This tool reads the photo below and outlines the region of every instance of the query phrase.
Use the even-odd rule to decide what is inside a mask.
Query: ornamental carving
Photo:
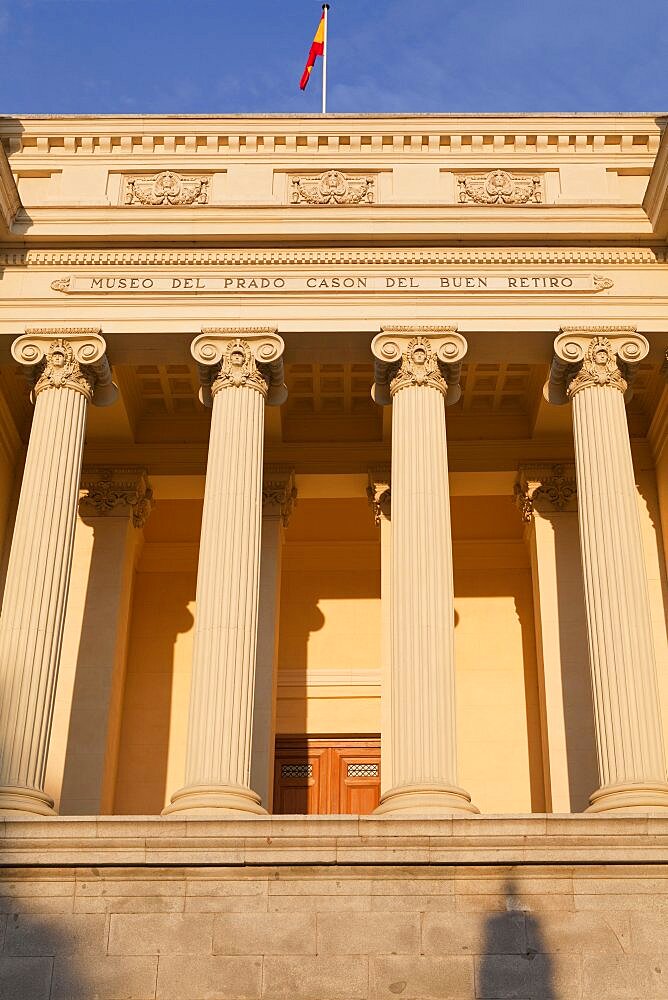
[[[390,393],[392,397],[401,389],[413,386],[424,386],[437,389],[445,395],[447,391],[447,382],[441,370],[438,358],[432,349],[429,339],[419,336],[414,338],[409,342],[400,362],[396,363],[390,378]]]
[[[445,397],[446,405],[455,404],[461,395],[460,382],[462,361],[467,351],[467,342],[453,327],[439,326],[393,326],[383,328],[382,332],[373,339],[371,347],[375,360],[375,379],[371,397],[380,405],[388,405],[396,393],[403,388],[419,386],[438,389]]]
[[[458,178],[459,202],[486,205],[498,204],[509,205],[540,204],[542,200],[542,182],[538,175],[525,176],[513,175],[504,170],[496,169],[484,175],[471,175]]]
[[[153,492],[144,470],[127,470],[103,470],[97,474],[88,474],[82,483],[81,512],[99,516],[106,516],[131,512],[134,528],[143,528],[153,507]]]
[[[92,399],[95,382],[95,374],[86,366],[81,366],[76,356],[72,344],[63,338],[59,338],[49,344],[36,372],[37,376],[33,389],[34,397],[46,389],[70,388],[82,393],[89,401]]]
[[[211,384],[211,393],[212,397],[223,388],[236,388],[245,387],[257,390],[262,396],[266,397],[268,385],[268,379],[257,364],[249,343],[241,339],[236,339],[228,345],[215,377]]]
[[[367,497],[373,511],[375,524],[379,526],[383,519],[390,521],[391,517],[391,486],[390,465],[369,470],[368,476]]]
[[[576,509],[577,486],[574,466],[554,465],[521,467],[514,490],[516,503],[525,522],[531,522],[535,510],[550,510],[560,512]]]
[[[51,282],[51,289],[57,291],[64,292],[68,292],[70,285],[71,279],[68,275],[68,277],[57,279]]]
[[[556,405],[563,405],[582,389],[594,387],[611,387],[620,391],[628,402],[632,394],[632,383],[637,366],[649,353],[649,343],[645,337],[637,333],[635,327],[603,325],[583,327],[564,327],[554,343],[554,352],[548,381],[544,388],[544,395],[547,401]]]
[[[662,247],[646,248],[612,247],[548,247],[481,247],[401,249],[372,248],[362,249],[254,249],[242,250],[198,249],[111,249],[95,250],[59,249],[0,249],[0,267],[17,266],[41,267],[90,266],[136,267],[158,265],[233,267],[242,266],[290,266],[303,264],[313,266],[410,265],[420,266],[525,265],[585,265],[606,266],[643,264],[656,265],[668,262],[668,251]]]
[[[268,466],[264,472],[262,495],[263,515],[280,517],[284,527],[287,527],[297,499],[297,490],[293,470],[278,466]]]
[[[203,205],[207,203],[209,190],[209,177],[183,176],[169,170],[150,176],[141,176],[125,178],[124,204],[129,205],[158,206],[188,206]]]
[[[304,177],[292,177],[291,182],[291,204],[328,205],[345,205],[370,204],[374,203],[375,179],[364,176],[348,176],[337,170],[328,170],[318,176]]]
[[[603,387],[610,387],[618,390],[623,394],[627,392],[628,382],[624,377],[611,343],[606,337],[600,336],[592,339],[589,344],[579,370],[568,384],[567,395],[571,398],[579,391],[596,386]]]
[[[250,387],[260,392],[269,406],[281,406],[287,398],[287,389],[285,385],[283,361],[284,342],[272,327],[204,328],[202,332],[191,344],[191,353],[198,366],[201,386],[200,398],[204,405],[211,406],[215,394],[223,388]]]

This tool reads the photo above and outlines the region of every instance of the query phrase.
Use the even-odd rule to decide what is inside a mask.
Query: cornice
[[[70,156],[118,156],[140,154],[163,154],[270,155],[316,153],[431,155],[505,153],[525,156],[569,153],[612,156],[653,157],[659,148],[662,127],[656,115],[515,115],[406,115],[312,116],[81,116],[5,117],[0,119],[0,136],[5,137],[11,154]]]
[[[0,142],[0,235],[8,235],[14,220],[21,206],[19,193],[2,144]]]
[[[665,133],[662,138],[643,202],[643,207],[657,236],[664,238],[668,235],[668,133]]]
[[[411,249],[387,249],[383,248],[330,250],[310,249],[287,250],[275,249],[240,250],[206,249],[199,250],[181,249],[19,250],[0,247],[0,267],[26,267],[103,266],[112,267],[145,266],[239,267],[248,266],[348,266],[371,265],[395,266],[520,265],[588,265],[609,266],[668,264],[668,247],[643,248],[569,247],[544,248],[518,247]]]

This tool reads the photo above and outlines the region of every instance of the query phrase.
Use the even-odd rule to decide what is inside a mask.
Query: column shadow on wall
[[[161,814],[167,797],[177,788],[167,787],[171,730],[174,717],[173,692],[175,685],[175,648],[178,636],[193,630],[194,618],[188,607],[195,600],[196,574],[183,572],[164,573],[140,572],[136,574],[129,635],[114,808],[114,814]],[[187,725],[187,708],[184,702],[179,724]],[[182,687],[186,693],[189,689],[189,661],[188,674]]]
[[[560,1000],[554,982],[553,962],[546,950],[539,917],[523,908],[515,883],[509,879],[504,886],[506,910],[489,916],[485,921],[482,953],[476,962],[476,996],[482,1000],[495,1000],[502,997],[515,997],[530,1000]]]

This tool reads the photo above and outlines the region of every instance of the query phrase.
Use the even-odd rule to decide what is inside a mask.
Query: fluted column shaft
[[[457,787],[453,577],[444,399],[448,393],[448,378],[455,386],[466,342],[453,332],[439,339],[437,330],[434,337],[390,337],[389,331],[374,340],[374,354],[391,362],[397,355],[401,358],[387,374],[393,406],[392,457],[392,566],[390,700],[390,749],[392,787],[382,795],[378,813],[443,813],[474,812],[468,793]]]
[[[259,797],[250,787],[251,748],[259,602],[264,405],[271,378],[256,361],[259,346],[247,339],[217,337],[193,344],[193,354],[199,362],[208,345],[224,357],[215,365],[209,386],[213,402],[196,596],[196,617],[188,733],[185,787],[174,794],[165,812],[264,813]],[[280,356],[283,341],[277,337],[267,338],[274,356]]]
[[[87,411],[96,383],[95,365],[104,357],[105,343],[99,335],[82,333],[81,338],[69,340],[29,336],[19,338],[12,347],[16,360],[31,366],[39,377],[35,387],[35,407],[11,548],[0,625],[0,812],[22,812],[46,815],[53,814],[53,802],[43,791],[70,576]],[[106,362],[101,369],[108,376]]]
[[[591,795],[590,811],[668,809],[668,795],[648,586],[643,552],[634,473],[624,401],[630,364],[642,360],[649,348],[645,340],[631,331],[616,336],[579,339],[574,335],[563,334],[554,345],[558,358],[570,360],[579,349],[575,367],[568,372],[567,394],[572,400],[581,546],[593,701],[601,787]]]

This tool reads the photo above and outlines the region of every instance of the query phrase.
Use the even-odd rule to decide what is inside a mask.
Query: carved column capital
[[[460,385],[461,365],[467,350],[467,341],[451,326],[398,326],[383,328],[381,333],[373,339],[371,347],[375,360],[375,381],[371,396],[380,405],[389,405],[397,392],[404,388],[422,386],[438,389],[444,396],[447,406],[457,402],[461,395]]]
[[[277,465],[269,465],[264,467],[262,494],[263,516],[272,517],[280,517],[284,527],[287,527],[297,501],[297,492],[294,471],[291,467]]]
[[[611,388],[620,391],[628,402],[632,396],[631,385],[635,366],[647,356],[649,349],[648,341],[632,327],[596,326],[592,327],[564,327],[554,343],[554,354],[549,379],[544,391],[546,401],[562,406],[580,391],[595,387]]]
[[[391,520],[391,470],[389,465],[384,465],[369,470],[368,477],[367,496],[373,511],[375,523],[379,526],[382,519]]]
[[[116,469],[106,468],[85,470],[81,479],[79,508],[81,516],[126,516],[130,514],[135,528],[143,528],[147,521],[153,506],[153,492],[146,470],[142,468],[129,467]]]
[[[200,398],[204,405],[211,406],[213,398],[222,389],[247,387],[260,392],[268,405],[281,405],[287,397],[287,389],[284,383],[283,357],[284,343],[273,327],[229,328],[204,328],[191,345],[191,353],[198,365],[201,385]]]
[[[10,352],[16,361],[27,368],[33,385],[33,398],[45,390],[67,388],[81,393],[97,406],[109,406],[117,399],[118,391],[112,380],[111,371],[106,354],[106,344],[98,328],[31,328],[13,342]]]
[[[573,511],[577,510],[577,487],[574,465],[554,464],[545,464],[520,466],[514,490],[516,504],[522,515],[524,521],[531,522],[535,511],[546,513]]]

